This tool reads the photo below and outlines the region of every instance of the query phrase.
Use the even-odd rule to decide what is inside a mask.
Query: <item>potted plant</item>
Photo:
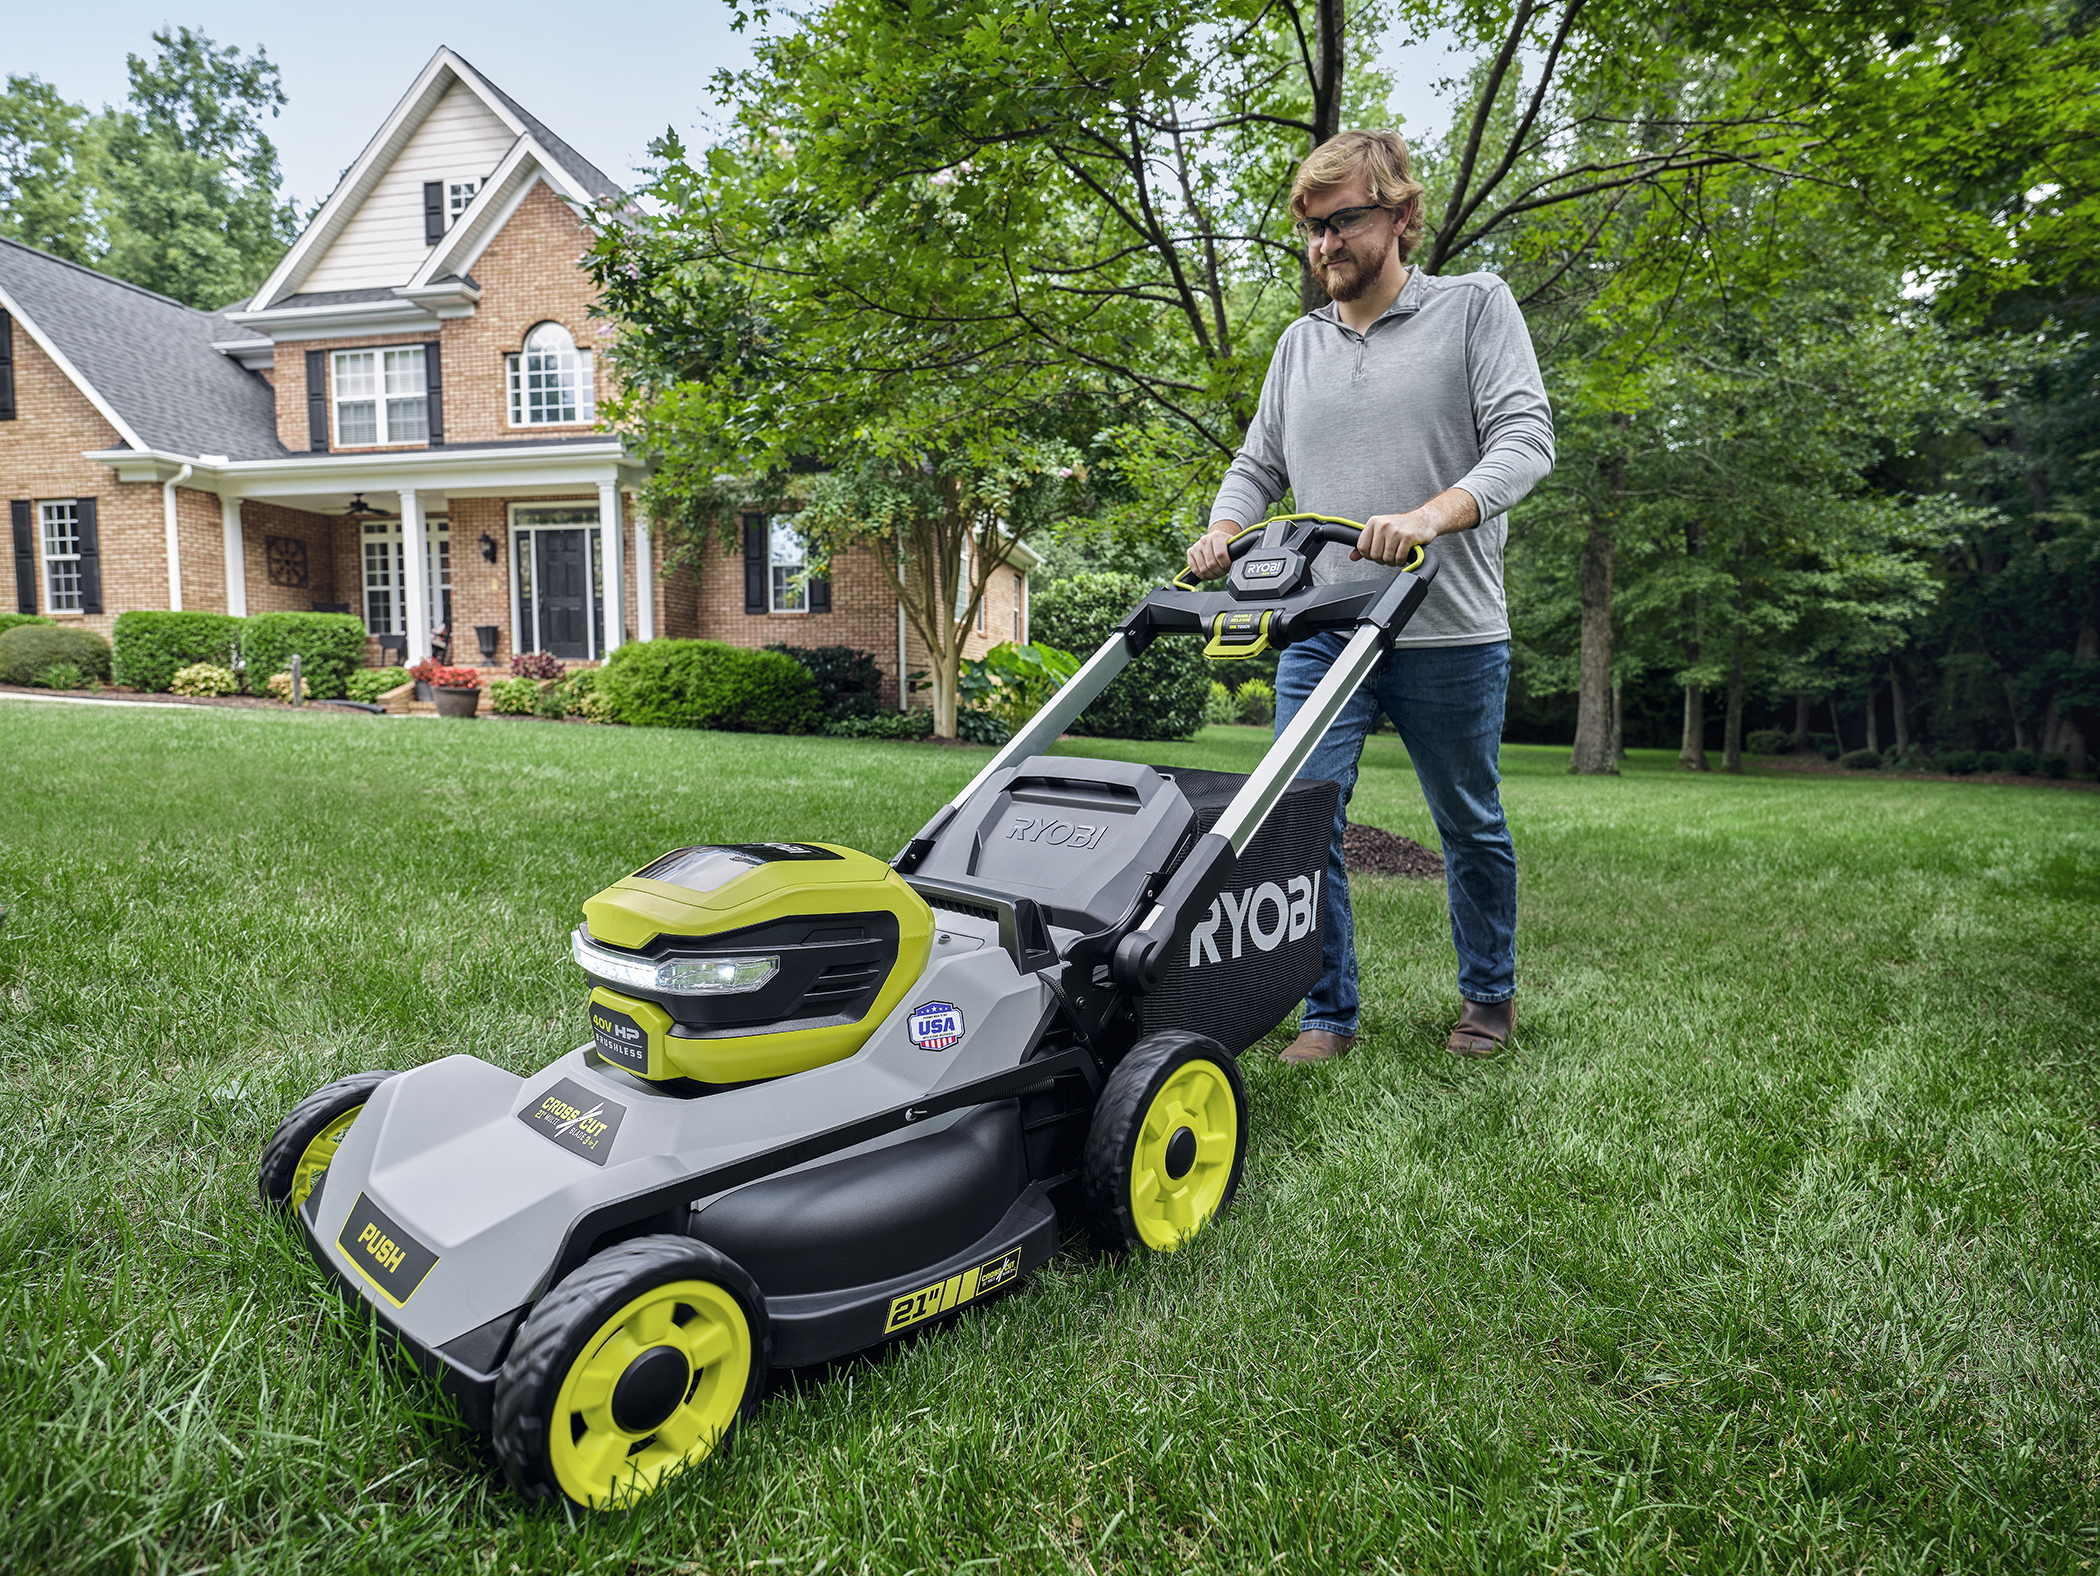
[[[449,666],[432,662],[427,677],[438,714],[442,717],[471,718],[477,713],[481,694],[480,672],[475,668],[462,666]]]

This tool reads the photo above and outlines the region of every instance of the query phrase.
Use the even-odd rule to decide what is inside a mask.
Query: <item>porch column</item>
[[[638,507],[634,522],[635,547],[637,560],[637,637],[641,642],[655,639],[655,615],[654,600],[657,582],[653,569],[651,534],[647,517]]]
[[[241,499],[235,496],[221,495],[227,612],[234,617],[246,617],[248,611],[245,584],[244,542],[241,515]]]
[[[604,555],[605,626],[603,633],[605,648],[608,655],[620,645],[624,624],[621,565],[623,532],[621,528],[618,484],[616,480],[598,483],[600,514],[600,531]]]
[[[431,658],[431,625],[426,534],[417,492],[411,488],[398,493],[401,508],[403,562],[406,598],[407,659],[412,664]]]

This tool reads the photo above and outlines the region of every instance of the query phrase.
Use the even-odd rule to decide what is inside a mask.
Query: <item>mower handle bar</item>
[[[1296,546],[1304,547],[1316,542],[1357,548],[1366,525],[1344,518],[1311,513],[1299,513],[1279,516],[1242,528],[1227,541],[1227,553],[1234,562],[1257,546],[1283,546],[1284,527],[1295,522],[1313,522],[1312,530],[1301,536]],[[1185,568],[1174,576],[1170,584],[1177,589],[1194,592],[1202,581],[1184,579],[1194,575],[1193,570]],[[1426,558],[1425,549],[1418,544],[1404,568],[1410,572],[1420,570]]]

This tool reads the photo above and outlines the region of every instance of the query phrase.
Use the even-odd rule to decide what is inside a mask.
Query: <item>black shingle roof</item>
[[[279,458],[288,453],[277,436],[273,393],[268,384],[212,348],[212,341],[244,337],[220,315],[195,310],[161,295],[0,237],[0,286],[149,448],[185,455],[224,454],[236,459]]]
[[[587,188],[592,198],[606,198],[617,202],[625,196],[621,186],[578,153],[477,68],[472,68],[484,83],[526,126],[536,142],[564,165],[565,169]]]

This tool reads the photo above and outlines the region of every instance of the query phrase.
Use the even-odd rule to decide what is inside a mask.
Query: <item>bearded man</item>
[[[1407,145],[1395,131],[1348,130],[1318,147],[1297,170],[1289,203],[1313,271],[1332,302],[1292,323],[1276,345],[1253,423],[1217,494],[1207,530],[1187,552],[1190,569],[1205,579],[1228,572],[1228,541],[1291,490],[1298,510],[1366,522],[1355,548],[1329,544],[1314,562],[1319,583],[1389,578],[1419,545],[1439,559],[1433,589],[1388,654],[1342,712],[1299,774],[1341,786],[1324,895],[1324,974],[1309,994],[1287,1062],[1317,1062],[1349,1050],[1358,1031],[1359,989],[1342,835],[1364,741],[1381,711],[1393,721],[1411,759],[1443,845],[1462,1010],[1446,1048],[1458,1056],[1494,1056],[1514,1033],[1516,862],[1499,795],[1498,753],[1511,657],[1502,573],[1508,509],[1550,472],[1555,454],[1550,412],[1527,329],[1507,285],[1489,273],[1434,278],[1407,265],[1422,232],[1422,187],[1410,177]],[[1347,644],[1333,632],[1286,648],[1279,661],[1275,726],[1279,736]]]

